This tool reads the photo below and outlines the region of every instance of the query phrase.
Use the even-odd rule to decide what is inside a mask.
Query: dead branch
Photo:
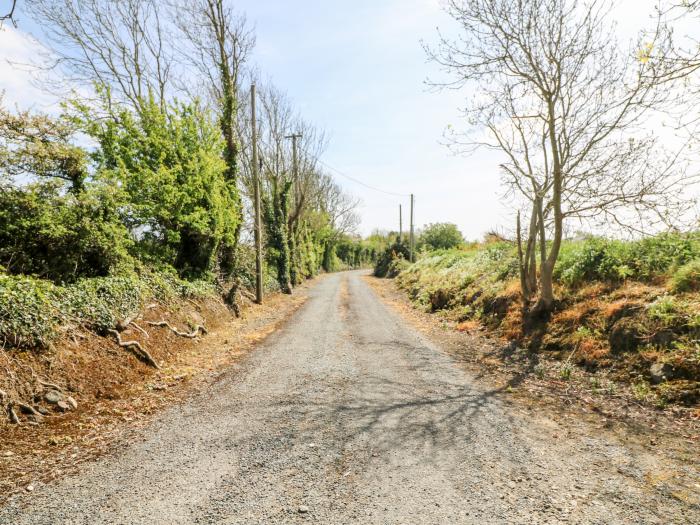
[[[16,9],[17,0],[13,0],[9,12],[0,16],[0,28],[2,27],[2,23],[6,20],[8,20],[12,23],[14,27],[18,27],[14,17]]]
[[[152,326],[166,327],[172,331],[172,332],[181,337],[194,338],[198,336],[200,331],[204,334],[208,333],[205,327],[200,325],[196,325],[192,331],[188,333],[180,331],[165,320],[156,322],[148,321],[146,322]]]
[[[114,335],[119,346],[123,348],[130,348],[139,359],[153,368],[160,369],[160,368],[149,352],[144,349],[138,341],[122,341],[120,333],[115,328],[107,331]]]

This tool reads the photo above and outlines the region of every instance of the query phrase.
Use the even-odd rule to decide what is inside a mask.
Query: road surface
[[[283,524],[310,523],[411,524],[664,523],[700,523],[698,510],[651,488],[643,473],[655,468],[648,458],[636,457],[620,444],[594,432],[574,437],[556,436],[556,429],[509,406],[493,391],[475,386],[468,373],[415,332],[376,297],[359,272],[329,275],[311,289],[308,302],[277,332],[209,389],[160,415],[139,442],[87,466],[80,474],[38,488],[33,494],[14,499],[0,513],[0,524]]]

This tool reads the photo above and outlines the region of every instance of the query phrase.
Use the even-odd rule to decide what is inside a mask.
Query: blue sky
[[[454,157],[440,141],[445,125],[462,126],[458,113],[466,94],[456,91],[433,92],[423,83],[427,77],[440,78],[435,66],[427,62],[420,41],[436,42],[436,26],[449,33],[455,30],[452,22],[442,10],[440,0],[389,0],[321,1],[241,0],[233,3],[256,28],[257,46],[254,57],[262,75],[288,94],[302,116],[326,130],[331,140],[322,160],[342,172],[378,188],[401,194],[416,194],[415,222],[419,227],[428,222],[455,222],[469,239],[480,238],[486,230],[512,228],[514,218],[503,200],[498,169],[499,155],[480,151],[467,157]],[[376,192],[336,175],[337,182],[362,200],[360,233],[366,234],[375,228],[398,229],[398,204],[403,203],[407,223],[408,198]],[[0,89],[6,90],[6,102],[45,110],[53,98],[29,85],[29,74],[0,62]],[[7,27],[0,35],[0,51],[4,57],[21,61],[35,53],[25,33],[39,34],[29,20],[20,20],[19,31]],[[622,35],[629,38],[646,23],[655,0],[620,0],[615,11]]]

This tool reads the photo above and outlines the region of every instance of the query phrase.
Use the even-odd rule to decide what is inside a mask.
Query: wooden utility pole
[[[292,139],[293,152],[293,168],[294,180],[297,181],[298,179],[298,165],[297,144],[297,140],[301,138],[303,134],[297,133],[299,134],[294,134],[284,137],[288,139]]]
[[[415,247],[414,236],[414,196],[412,193],[410,196],[410,233],[409,242],[410,258],[410,262],[415,262],[415,256],[414,251]]]
[[[399,204],[399,241],[402,241],[403,234],[402,229],[402,206],[403,205]]]
[[[258,160],[256,118],[256,89],[255,84],[251,84],[251,119],[252,163],[254,192],[255,224],[254,232],[256,253],[256,304],[262,304],[263,300],[263,274],[262,251],[262,237],[261,214],[260,191],[260,182]]]

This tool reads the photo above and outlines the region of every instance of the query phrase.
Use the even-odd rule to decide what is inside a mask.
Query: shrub
[[[128,198],[123,213],[130,229],[137,234],[138,257],[150,262],[173,264],[181,276],[199,278],[211,271],[222,246],[233,246],[241,217],[241,205],[236,186],[226,179],[226,165],[221,156],[223,146],[219,128],[210,114],[196,103],[172,105],[164,109],[151,98],[142,101],[142,109],[138,115],[112,104],[105,97],[103,109],[109,114],[109,118],[95,120],[93,109],[76,106],[88,132],[100,145],[95,155],[99,171],[120,182]]]
[[[45,347],[55,335],[60,319],[60,312],[56,307],[56,286],[47,281],[23,277],[0,275],[0,340],[5,345],[20,347]]]
[[[54,181],[33,184],[20,188],[8,188],[0,193],[0,262],[8,273],[41,276],[57,282],[69,282],[84,277],[105,276],[133,266],[128,250],[131,244],[128,234],[118,215],[119,190],[98,182],[89,183],[81,193],[61,191],[62,184]]]
[[[418,247],[424,247],[430,250],[450,249],[458,246],[464,242],[463,236],[455,224],[447,223],[435,223],[425,226],[419,237],[418,242]]]
[[[387,247],[380,255],[377,260],[374,271],[374,275],[378,277],[387,277],[391,263],[396,259],[400,257],[407,261],[410,257],[410,252],[408,246],[405,241],[397,238],[394,243]]]
[[[504,290],[506,281],[517,274],[517,260],[514,247],[510,243],[498,242],[479,247],[472,247],[468,249],[456,249],[428,254],[402,272],[398,277],[398,283],[419,305],[433,311],[470,305],[468,317],[480,316],[487,311],[493,313],[502,306],[495,298]]]
[[[405,270],[411,266],[410,262],[403,258],[400,254],[398,257],[392,260],[389,266],[386,277],[393,278],[397,277],[401,272]]]
[[[555,269],[555,277],[566,285],[573,286],[592,280],[618,282],[628,279],[648,281],[667,275],[676,268],[700,257],[700,233],[696,232],[689,234],[665,234],[634,241],[611,240],[597,237],[592,237],[579,241],[569,241],[564,243]]]
[[[700,258],[693,260],[678,268],[673,274],[671,280],[671,290],[677,293],[700,290]]]

